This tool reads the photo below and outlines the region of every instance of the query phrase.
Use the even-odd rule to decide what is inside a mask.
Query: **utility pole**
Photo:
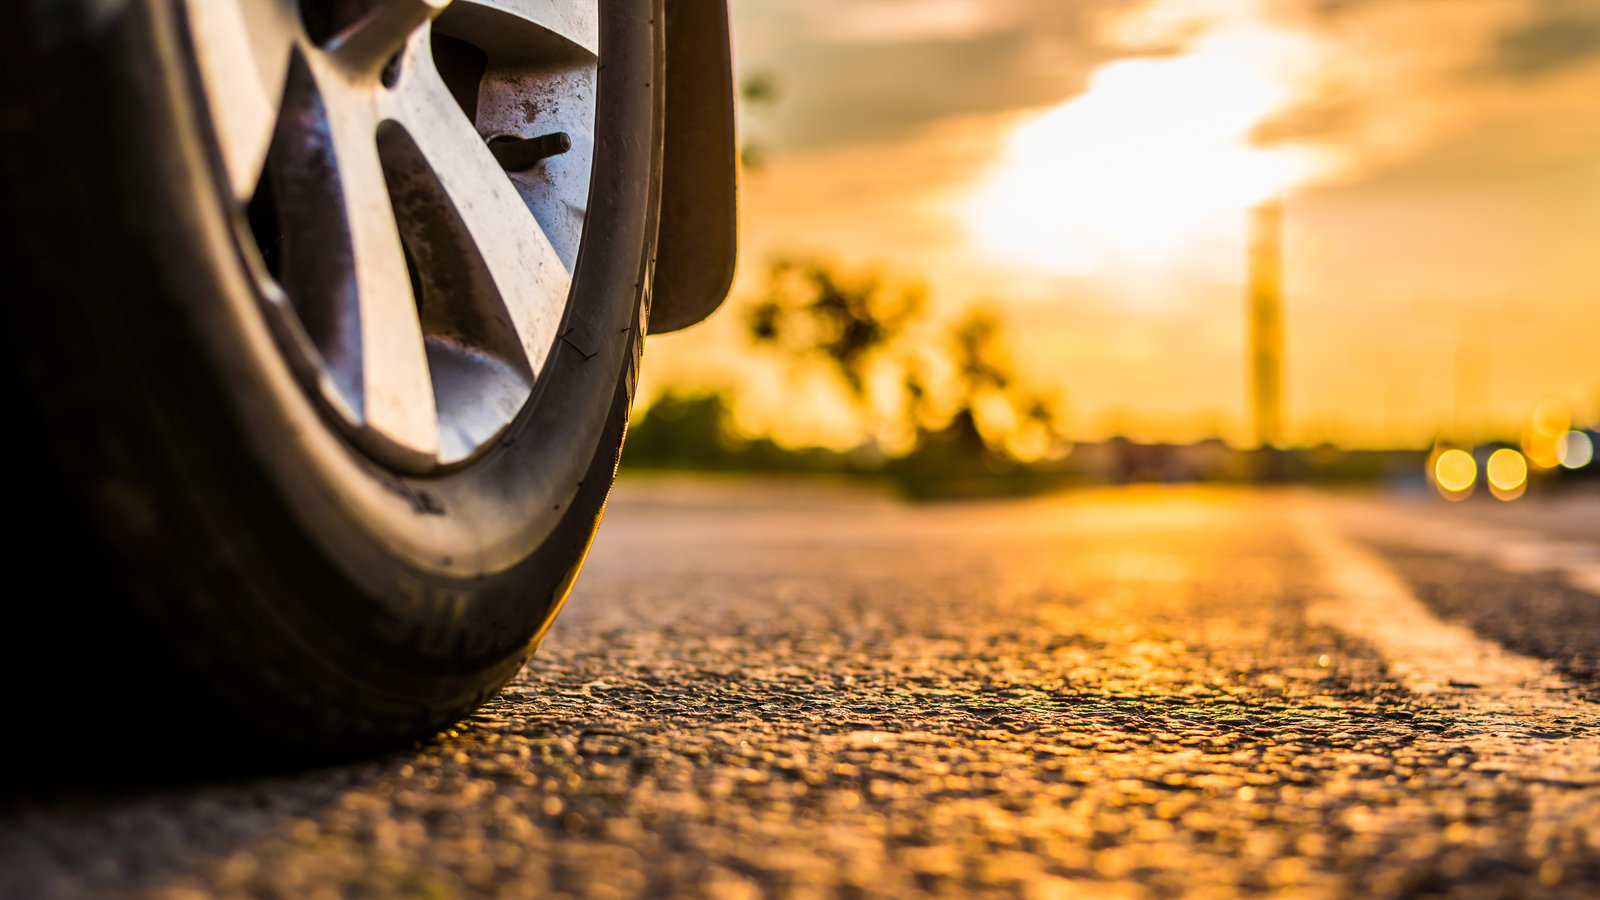
[[[1251,209],[1249,260],[1248,302],[1251,403],[1257,444],[1263,448],[1282,448],[1282,371],[1283,367],[1282,280],[1282,203],[1280,199],[1272,199]]]

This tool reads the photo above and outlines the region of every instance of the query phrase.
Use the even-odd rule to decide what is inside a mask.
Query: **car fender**
[[[726,0],[667,0],[665,34],[666,51],[665,124],[660,224],[648,332],[656,334],[678,330],[702,321],[722,304],[732,284],[737,246],[737,186],[738,152],[729,14]]]

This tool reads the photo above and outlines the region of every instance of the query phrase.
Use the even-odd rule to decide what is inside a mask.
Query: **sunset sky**
[[[1331,439],[1354,445],[1421,444],[1447,426],[1510,433],[1541,398],[1561,396],[1591,422],[1600,414],[1600,0],[1153,0],[732,0],[740,72],[771,78],[777,98],[743,112],[744,133],[765,161],[743,179],[742,268],[730,314],[683,336],[651,343],[645,388],[741,385],[743,423],[796,441],[849,439],[815,392],[751,361],[740,343],[737,304],[757,287],[764,260],[778,253],[823,256],[925,282],[940,310],[989,301],[1012,323],[1029,370],[1066,397],[1068,429],[1080,440],[1121,432],[1148,439],[1247,438],[1244,299],[1245,209],[1275,194],[1286,198],[1286,424],[1291,443]]]

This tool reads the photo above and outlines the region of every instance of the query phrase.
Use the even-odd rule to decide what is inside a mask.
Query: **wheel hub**
[[[568,301],[592,174],[598,22],[594,0],[562,4],[527,0],[187,0],[186,10],[196,64],[230,202],[238,212],[242,242],[257,259],[261,296],[282,353],[335,427],[372,459],[403,472],[423,474],[463,464],[487,449],[524,406],[555,341]]]

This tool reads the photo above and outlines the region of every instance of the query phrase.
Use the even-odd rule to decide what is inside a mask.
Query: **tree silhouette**
[[[901,339],[904,329],[922,314],[925,304],[925,292],[918,286],[890,289],[878,273],[849,276],[815,261],[778,260],[770,266],[761,298],[746,314],[747,332],[755,343],[802,357],[820,358],[841,378],[855,403],[866,402],[869,369],[891,345]]]
[[[1031,456],[1043,455],[1064,443],[1052,396],[1027,386],[1020,372],[1004,322],[991,308],[973,307],[949,324],[931,318],[923,287],[893,283],[877,271],[850,272],[817,260],[781,259],[770,265],[759,296],[747,309],[744,320],[748,337],[758,347],[791,361],[820,365],[836,377],[846,398],[867,420],[865,428],[879,433],[886,424],[915,436],[907,451],[936,442],[945,456],[991,456],[1012,463],[1022,447],[1032,448]],[[894,397],[873,396],[873,388],[888,382],[897,386]]]

